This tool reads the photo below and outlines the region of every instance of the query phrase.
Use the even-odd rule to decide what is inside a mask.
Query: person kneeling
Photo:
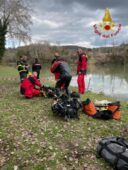
[[[39,96],[41,93],[40,89],[42,85],[41,84],[40,80],[37,79],[37,72],[33,72],[33,74],[31,75],[29,75],[29,77],[24,79],[21,83],[20,86],[20,90],[21,94],[25,96],[27,98],[33,98],[35,96]],[[37,86],[38,88],[35,87]]]

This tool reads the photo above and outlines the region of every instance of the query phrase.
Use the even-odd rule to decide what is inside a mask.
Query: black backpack
[[[66,120],[74,118],[78,118],[79,120],[79,116],[78,111],[81,107],[81,102],[79,100],[79,96],[74,93],[70,96],[72,97],[65,96],[67,95],[62,95],[58,98],[56,100],[55,99],[51,108],[53,113],[55,114],[53,115],[57,115],[61,117],[64,117],[65,119]]]
[[[106,138],[103,138],[99,143],[97,147],[97,156],[100,157],[104,158],[107,162],[111,164],[115,170],[128,170],[128,142],[126,142],[126,140],[122,138],[116,137],[110,137]]]

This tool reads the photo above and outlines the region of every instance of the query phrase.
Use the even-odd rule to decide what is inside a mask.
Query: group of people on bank
[[[25,96],[27,98],[31,98],[35,96],[39,96],[41,92],[40,90],[41,86],[42,86],[39,78],[41,69],[41,65],[36,57],[35,60],[33,64],[32,63],[32,68],[29,67],[31,66],[27,63],[27,57],[25,56],[20,56],[19,59],[19,61],[17,61],[17,68],[19,72],[20,80],[20,90],[21,94]],[[30,72],[30,68],[32,71],[32,73]]]
[[[17,62],[17,68],[19,73],[20,79],[21,83],[25,77],[26,79],[28,75],[30,70],[30,66],[27,62],[27,56],[20,56],[18,61]],[[37,78],[39,79],[40,72],[41,70],[41,65],[36,57],[35,60],[33,64],[32,65],[32,72],[37,72]]]
[[[40,89],[42,85],[41,86],[40,77],[40,72],[42,67],[37,58],[35,58],[35,60],[33,64],[32,65],[32,74],[29,74],[30,66],[28,65],[26,56],[20,56],[19,61],[17,61],[17,68],[19,72],[21,82],[20,85],[20,89],[22,94],[27,98],[32,98],[32,97],[41,95],[41,91]],[[54,57],[51,64],[50,71],[54,74],[56,82],[55,87],[58,92],[58,93],[62,90],[64,91],[65,89],[66,94],[69,95],[69,87],[72,77],[70,67],[68,63],[62,58],[58,52],[55,52]],[[78,79],[77,77],[78,86],[78,90],[80,94],[84,94],[85,92],[85,77],[87,69],[87,57],[86,55],[80,47],[77,51],[78,57],[77,67],[77,71]]]

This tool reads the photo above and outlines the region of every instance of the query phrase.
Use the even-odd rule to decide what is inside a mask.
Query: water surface
[[[113,97],[119,100],[123,100],[128,101],[128,65],[122,66],[124,65],[110,65],[106,66],[102,65],[103,66],[98,66],[90,65],[88,68],[88,72],[85,80],[86,84],[86,89],[93,92],[100,93],[102,92],[103,93],[106,95]],[[74,76],[71,83],[72,86],[77,86],[77,76]]]

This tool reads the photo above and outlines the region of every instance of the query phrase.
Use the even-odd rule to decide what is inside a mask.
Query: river
[[[128,101],[128,65],[123,66],[123,65],[102,65],[101,66],[89,65],[88,68],[88,70],[85,81],[86,83],[86,90],[98,93],[104,93],[104,94],[115,98],[118,100]],[[77,76],[73,76],[71,83],[71,86],[77,86]],[[74,71],[74,68],[73,69]]]

